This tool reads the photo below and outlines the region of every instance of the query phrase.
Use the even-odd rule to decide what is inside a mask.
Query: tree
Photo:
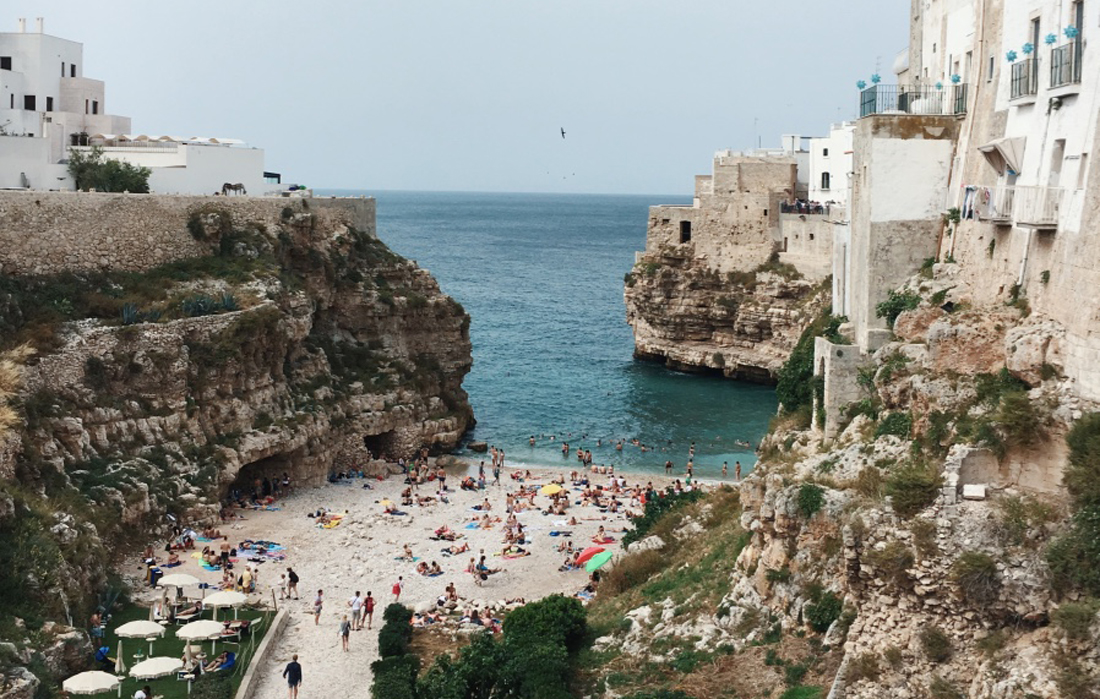
[[[148,179],[151,173],[151,169],[116,160],[105,158],[102,147],[94,146],[86,151],[70,148],[68,170],[77,190],[86,191],[93,189],[97,191],[111,192],[149,193]]]

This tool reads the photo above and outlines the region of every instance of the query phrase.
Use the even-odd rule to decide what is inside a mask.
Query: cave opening
[[[257,501],[267,497],[276,496],[284,489],[284,477],[292,484],[294,477],[290,454],[278,454],[244,465],[227,488],[226,495],[230,500],[238,501],[242,500]]]
[[[382,458],[388,460],[402,455],[398,453],[398,442],[396,433],[393,429],[376,435],[365,435],[363,438],[364,447],[371,453],[371,458],[376,459]]]

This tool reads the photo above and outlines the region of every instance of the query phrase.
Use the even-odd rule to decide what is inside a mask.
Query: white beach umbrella
[[[152,643],[154,638],[159,637],[164,634],[164,627],[155,622],[147,620],[135,620],[122,625],[115,629],[115,634],[121,638],[144,638],[148,640],[150,645],[150,655],[152,655]]]
[[[235,611],[234,615],[236,619],[236,609],[247,602],[247,596],[242,593],[234,591],[220,591],[204,598],[203,605],[215,608],[215,619],[216,617],[216,609],[220,607],[233,607]]]
[[[184,663],[181,659],[172,657],[163,656],[151,657],[133,666],[129,674],[136,679],[151,679],[168,675],[174,674],[183,668]]]
[[[115,663],[114,665],[115,673],[120,676],[124,676],[126,672],[126,667],[123,656],[123,647],[121,639],[118,644]]]
[[[118,678],[106,672],[100,671],[86,671],[73,676],[63,681],[62,686],[64,691],[71,694],[96,694],[112,690],[120,687],[120,682]]]
[[[188,623],[176,631],[176,637],[186,641],[199,640],[212,640],[216,643],[216,639],[222,636],[224,631],[224,627],[222,623],[209,620],[199,620]]]
[[[173,573],[163,577],[158,581],[161,586],[182,587],[199,584],[200,580],[194,576],[184,573]]]

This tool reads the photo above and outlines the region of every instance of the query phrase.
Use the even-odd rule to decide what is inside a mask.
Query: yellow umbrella
[[[545,495],[551,496],[559,493],[564,489],[559,484],[555,483],[548,483],[540,488],[539,493]]]

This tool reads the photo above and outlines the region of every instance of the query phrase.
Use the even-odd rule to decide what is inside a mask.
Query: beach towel
[[[183,564],[182,563],[181,561],[178,561],[174,563],[167,563],[161,564],[161,567],[170,567],[168,568],[176,567]]]
[[[444,573],[442,572],[438,572],[440,573],[435,573],[427,575],[427,577],[438,577],[443,575]]]
[[[409,559],[403,556],[394,557],[394,560],[412,562],[417,562],[421,560],[421,557],[415,557]]]
[[[476,522],[472,522],[465,525],[466,530],[467,529],[477,529],[481,526]]]
[[[523,552],[525,553],[509,554],[503,555],[503,558],[508,559],[513,559],[525,557],[531,555],[530,552]]]
[[[403,516],[408,514],[407,512],[401,511],[392,511],[390,512],[384,512],[384,514],[387,514],[395,516]]]

